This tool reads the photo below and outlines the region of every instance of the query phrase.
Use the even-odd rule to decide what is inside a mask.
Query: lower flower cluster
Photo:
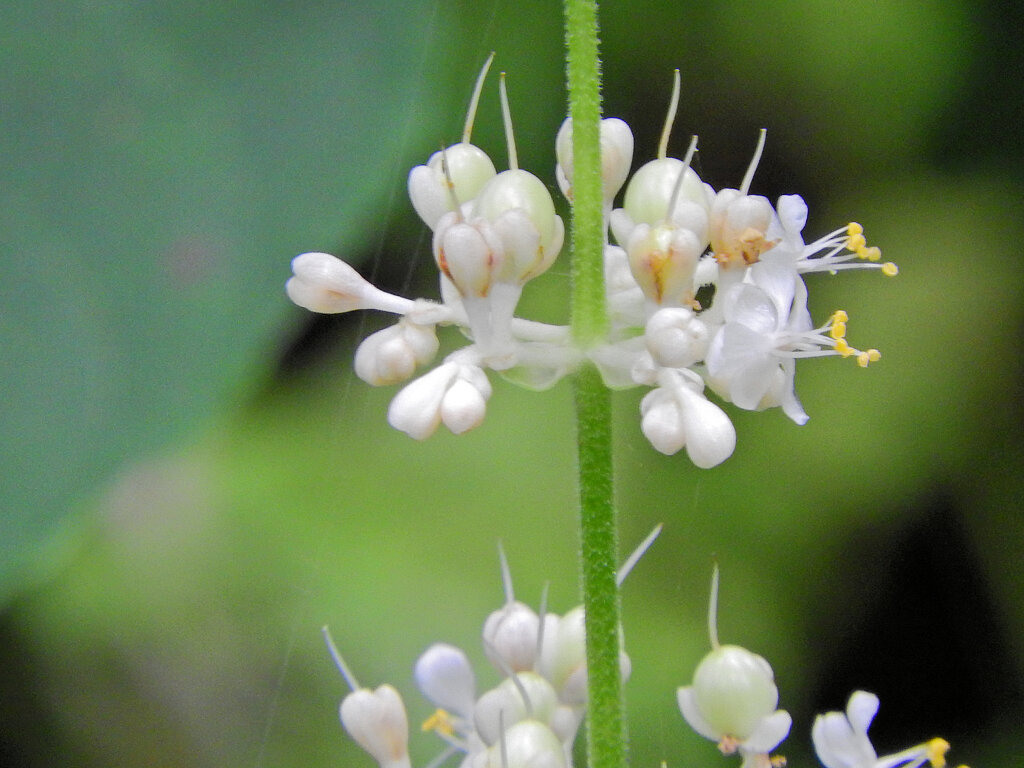
[[[572,768],[574,741],[586,712],[587,694],[584,617],[582,605],[560,615],[534,610],[514,598],[507,563],[501,559],[507,601],[485,619],[482,632],[483,649],[501,681],[481,694],[470,660],[460,648],[442,642],[431,645],[415,662],[414,677],[418,689],[436,709],[422,724],[422,732],[432,732],[441,742],[441,751],[427,766],[433,768],[458,757],[460,768]],[[771,755],[788,736],[793,722],[787,711],[777,708],[779,695],[771,665],[762,657],[737,645],[719,644],[716,625],[718,573],[715,569],[708,622],[712,649],[697,666],[691,685],[677,689],[677,704],[684,719],[697,733],[715,742],[723,755],[739,755],[741,768],[783,768],[786,758]],[[920,768],[927,763],[934,768],[944,768],[949,744],[939,737],[895,754],[878,756],[866,733],[880,705],[877,695],[857,690],[850,698],[845,712],[830,712],[816,717],[811,734],[815,751],[825,768]],[[351,690],[340,706],[341,721],[348,734],[384,768],[411,768],[408,720],[403,700],[395,688],[386,684],[372,690],[359,686],[327,634],[328,645]],[[657,534],[657,529],[619,571],[619,583]],[[624,682],[630,675],[631,661],[620,649],[620,669]]]
[[[440,365],[406,385],[389,405],[388,423],[416,439],[427,439],[442,424],[457,435],[482,424],[492,391],[488,371],[535,390],[548,388],[586,362],[596,364],[609,388],[649,387],[641,406],[641,430],[656,450],[671,455],[684,449],[697,467],[713,467],[732,455],[737,438],[730,418],[705,392],[745,410],[778,407],[798,425],[808,419],[795,391],[796,362],[808,356],[852,357],[863,367],[881,357],[876,349],[857,350],[846,341],[848,315],[840,309],[816,325],[809,312],[805,274],[867,268],[895,276],[896,265],[881,261],[879,248],[867,246],[862,227],[853,222],[809,243],[803,237],[809,209],[799,195],[783,195],[775,204],[749,191],[765,144],[763,130],[745,178],[737,188],[713,189],[690,166],[697,145],[694,137],[683,159],[667,157],[667,144],[678,100],[678,77],[657,156],[630,176],[634,136],[626,123],[611,117],[600,125],[605,222],[604,264],[608,334],[600,343],[580,347],[567,327],[530,321],[514,314],[525,284],[548,269],[562,248],[565,228],[544,182],[518,166],[503,75],[501,87],[510,169],[498,173],[488,154],[469,142],[476,106],[490,60],[478,78],[461,142],[441,150],[409,173],[408,189],[412,205],[433,234],[432,251],[439,271],[440,301],[397,297],[373,287],[346,263],[324,252],[296,256],[286,292],[295,303],[319,313],[371,309],[399,315],[398,323],[366,338],[356,352],[355,373],[373,386],[405,382],[438,354],[437,326],[457,326],[470,342],[447,356]],[[573,201],[572,122],[567,119],[555,139],[556,177],[566,199]],[[613,204],[623,186],[622,207]]]

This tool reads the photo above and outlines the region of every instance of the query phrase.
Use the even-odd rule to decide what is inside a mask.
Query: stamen
[[[515,600],[512,579],[507,559],[501,542],[498,543],[500,566],[503,588],[506,600],[506,605],[511,605]]]
[[[676,114],[678,106],[680,91],[680,70],[675,68],[673,76],[673,88],[669,106],[659,143],[657,159],[664,159],[667,155],[667,150],[669,138]]]
[[[879,350],[872,348],[858,354],[857,359],[858,365],[865,368],[872,362],[877,362],[881,357]]]
[[[717,650],[720,646],[718,638],[717,625],[717,609],[719,585],[719,566],[715,561],[713,571],[709,604],[708,623],[710,643],[713,649]]]
[[[540,660],[543,647],[545,619],[549,587],[549,582],[545,582],[542,592],[538,615],[538,628],[536,650],[536,658]]]
[[[500,73],[499,89],[507,146],[509,167],[512,171],[518,169],[518,163],[506,87],[505,82],[505,72]]]
[[[620,567],[617,572],[616,577],[616,586],[620,587],[633,568],[657,538],[662,529],[663,525],[659,523],[637,547]]]
[[[741,184],[739,190],[741,194],[746,195],[748,192],[761,157],[766,141],[766,129],[761,128],[760,132],[758,142],[754,155]]]
[[[899,271],[898,267],[895,263],[891,262],[887,262],[881,266],[881,270],[883,274],[889,277],[893,277],[897,275]]]
[[[719,751],[724,755],[728,755],[735,754],[739,747],[739,741],[736,737],[729,735],[725,735],[718,744]]]
[[[670,221],[682,186],[697,146],[698,136],[693,135],[687,151],[683,159],[683,164],[673,189],[666,212],[666,221]]]
[[[360,688],[359,684],[345,662],[331,636],[328,628],[326,625],[322,627],[322,632],[330,654],[340,672],[348,685],[350,690],[354,692]]]
[[[942,768],[946,765],[945,756],[946,752],[950,749],[950,744],[941,738],[932,738],[926,745],[926,754],[929,761],[934,768]]]
[[[441,149],[441,157],[442,171],[445,178],[445,185],[447,189],[450,200],[451,210],[455,212],[460,223],[462,219],[460,205],[455,191],[455,187],[447,160],[446,150],[443,146]]]
[[[449,737],[453,737],[455,732],[454,725],[451,715],[444,709],[438,707],[423,723],[421,727],[421,732],[427,732],[434,731],[441,735]]]
[[[495,52],[492,51],[485,62],[477,78],[469,106],[462,136],[462,143],[469,143],[482,90],[483,85],[487,74],[495,56]]]

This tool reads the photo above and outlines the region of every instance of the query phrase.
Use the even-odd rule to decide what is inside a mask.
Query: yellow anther
[[[785,768],[787,761],[786,757],[781,755],[777,755],[770,758],[770,763],[773,768]]]
[[[844,310],[836,310],[831,317],[831,321],[834,323],[844,323],[849,320],[848,315]]]
[[[724,755],[728,755],[735,754],[739,747],[739,741],[736,737],[729,735],[723,736],[718,745],[720,752]]]
[[[881,254],[880,248],[873,246],[872,247],[862,248],[856,251],[858,258],[859,258],[874,262],[880,260]]]
[[[852,237],[863,233],[863,227],[859,223],[855,222],[850,222],[847,228],[847,232],[848,236]]]
[[[867,367],[870,362],[875,362],[880,359],[880,352],[876,349],[870,349],[866,351],[860,352],[857,356],[857,362],[860,367]]]
[[[887,276],[892,277],[897,275],[899,271],[898,267],[895,263],[891,262],[887,262],[881,266],[881,270],[883,274]]]
[[[851,235],[846,245],[847,249],[851,251],[858,251],[866,246],[866,241],[862,233],[856,233],[858,234]]]
[[[846,322],[837,322],[833,321],[829,331],[831,338],[838,340],[843,339],[846,334]]]
[[[849,346],[845,339],[837,339],[834,348],[842,357],[846,358],[854,354],[855,350]]]
[[[454,726],[451,715],[444,709],[439,708],[423,722],[421,729],[423,732],[434,731],[449,737],[454,736]]]
[[[951,745],[942,738],[934,738],[926,743],[926,755],[933,768],[942,768],[946,765],[945,756]]]

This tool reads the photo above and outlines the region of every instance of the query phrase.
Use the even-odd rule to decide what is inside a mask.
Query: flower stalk
[[[588,685],[588,761],[591,768],[623,768],[626,764],[626,744],[619,663],[619,600],[616,582],[617,552],[617,525],[613,498],[610,394],[593,365],[583,366],[574,377],[574,392],[577,426],[581,545],[581,578],[586,621]],[[596,0],[565,0],[565,10],[569,109],[573,127],[572,146],[574,165],[571,236],[572,274],[571,322],[574,339],[584,349],[602,341],[608,330],[603,254],[607,229],[604,222],[600,128],[600,73],[598,51]]]

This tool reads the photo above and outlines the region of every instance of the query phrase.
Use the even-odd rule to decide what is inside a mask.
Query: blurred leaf
[[[433,3],[331,3],[289,6],[272,3],[116,2],[45,2],[12,6],[5,14],[6,41],[1,53],[4,129],[0,134],[0,241],[4,273],[0,288],[0,347],[5,352],[0,414],[5,509],[0,544],[0,604],[77,501],[125,458],[154,450],[240,395],[266,365],[268,341],[279,334],[288,309],[282,290],[289,257],[302,251],[355,245],[383,222],[387,192],[400,182],[401,123],[424,92],[419,80]],[[426,114],[419,124],[429,131],[441,115]]]

